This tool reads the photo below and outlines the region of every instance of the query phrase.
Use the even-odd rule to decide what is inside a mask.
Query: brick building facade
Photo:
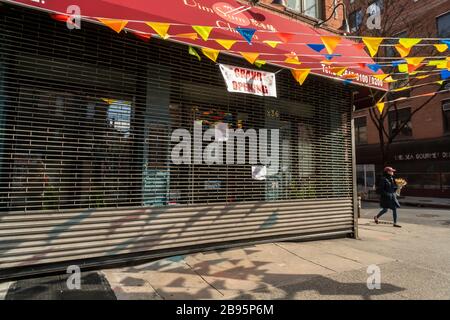
[[[450,197],[450,93],[436,94],[431,100],[430,97],[410,99],[397,103],[399,117],[409,122],[390,145],[387,164],[397,167],[399,176],[406,177],[409,183],[404,195],[439,197]],[[356,35],[394,37],[403,37],[450,38],[450,2],[445,0],[394,0],[345,0],[352,32]],[[379,142],[379,132],[371,118],[367,103],[358,104],[358,97],[354,116],[357,130],[356,140],[357,144],[358,182],[360,191],[370,192],[375,183],[375,177],[381,170],[383,166]],[[439,90],[449,90],[450,86],[444,82],[442,86],[431,84],[387,96],[389,101],[401,97],[411,97]],[[445,59],[450,50],[440,53],[431,45],[415,46],[409,56],[430,57],[426,59]],[[380,48],[379,61],[392,61],[400,58],[392,46]],[[381,29],[369,30],[368,25],[369,16],[380,9]],[[384,123],[385,129],[389,132],[395,124],[395,110],[390,108]],[[418,81],[411,81],[409,85],[424,84],[441,80],[440,73],[430,73],[428,78]],[[393,44],[398,40],[392,39],[382,43]],[[400,81],[394,85],[403,86],[408,83]],[[424,66],[420,70],[433,70]],[[438,43],[437,38],[435,41],[421,43]],[[410,117],[418,109],[417,113]]]

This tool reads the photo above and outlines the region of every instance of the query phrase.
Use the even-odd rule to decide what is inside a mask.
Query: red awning
[[[254,7],[239,13],[237,9],[232,13],[227,13],[242,6],[242,3],[232,0],[167,0],[163,1],[133,0],[32,0],[7,1],[53,12],[65,14],[70,5],[79,5],[82,17],[130,20],[125,29],[148,33],[155,33],[144,21],[153,22],[171,23],[169,31],[172,40],[188,44],[226,51],[215,39],[223,39],[238,40],[229,53],[239,55],[239,52],[251,52],[260,53],[258,59],[265,60],[271,64],[289,68],[305,69],[312,68],[311,73],[322,76],[343,80],[344,78],[332,72],[331,68],[342,66],[348,67],[344,74],[352,73],[358,77],[351,82],[353,83],[382,90],[388,90],[387,84],[371,75],[375,74],[363,64],[375,63],[363,48],[355,46],[354,42],[343,38],[333,53],[333,57],[329,57],[334,64],[330,66],[322,62],[326,60],[327,50],[323,49],[320,53],[311,48],[306,44],[323,44],[319,36],[336,36],[331,33],[311,26],[294,19],[283,16],[258,7]],[[192,25],[220,27],[213,29],[207,42],[201,39],[195,40],[175,36],[179,34],[193,33]],[[250,46],[236,30],[235,27],[250,28],[257,30]],[[287,42],[283,42],[273,48],[262,41],[282,41],[278,32],[285,33],[291,33]],[[286,57],[292,53],[296,54],[301,65],[285,63]]]

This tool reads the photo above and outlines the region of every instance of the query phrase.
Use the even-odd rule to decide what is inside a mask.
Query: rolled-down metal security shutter
[[[323,235],[348,234],[354,232],[350,114],[350,96],[347,88],[327,80],[312,77],[300,88],[286,69],[277,73],[277,99],[227,93],[217,65],[203,57],[202,61],[188,54],[185,46],[155,39],[146,43],[130,34],[117,34],[102,26],[83,22],[81,30],[68,30],[63,23],[53,21],[47,14],[7,5],[0,19],[0,153],[0,269],[5,269],[92,258],[107,257],[140,252],[157,252],[168,255],[186,248],[193,250],[221,245]],[[274,174],[257,176],[266,169],[260,164],[174,164],[171,153],[176,143],[171,138],[176,128],[192,132],[194,125],[200,123],[203,130],[214,127],[217,122],[226,123],[229,128],[246,130],[279,129],[279,170]],[[219,62],[248,67],[240,58],[221,56]],[[280,70],[269,66],[265,70],[275,72]],[[251,145],[244,152],[248,160]],[[207,148],[208,142],[203,142],[199,149]]]

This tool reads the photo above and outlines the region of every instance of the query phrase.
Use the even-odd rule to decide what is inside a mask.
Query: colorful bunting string
[[[213,28],[214,27],[206,26],[192,26],[192,27],[197,33],[204,41],[207,41]]]
[[[337,46],[341,41],[341,37],[337,36],[322,36],[320,37],[326,49],[329,54],[333,54]]]
[[[128,21],[126,20],[110,19],[98,18],[98,20],[116,32],[119,33],[123,30],[128,23]]]
[[[170,24],[166,23],[160,23],[150,22],[146,22],[146,24],[154,30],[161,38],[165,39],[169,38],[168,31],[170,27]]]
[[[380,45],[384,38],[365,37],[363,37],[362,40],[365,44],[368,49],[371,56],[372,57],[374,57],[377,53]]]

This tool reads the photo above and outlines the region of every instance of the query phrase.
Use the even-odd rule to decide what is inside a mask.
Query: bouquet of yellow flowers
[[[405,179],[401,178],[397,178],[396,180],[395,178],[395,183],[397,184],[398,188],[396,191],[397,196],[400,196],[401,190],[403,187],[407,185],[407,181]]]

